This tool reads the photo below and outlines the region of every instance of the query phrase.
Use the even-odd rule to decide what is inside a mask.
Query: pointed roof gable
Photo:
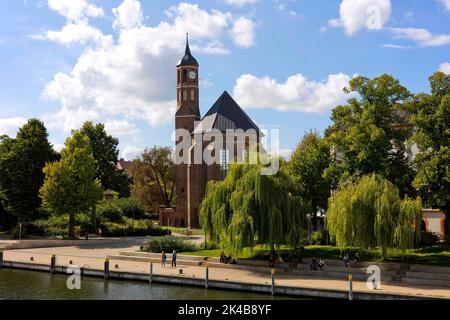
[[[225,91],[204,117],[197,128],[206,131],[214,129],[224,132],[229,129],[235,130],[240,129],[246,131],[253,128],[256,132],[260,131],[258,127],[228,93],[229,92]]]

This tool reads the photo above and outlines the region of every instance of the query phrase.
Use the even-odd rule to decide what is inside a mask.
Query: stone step
[[[410,271],[417,272],[437,273],[450,274],[450,267],[436,266],[416,265],[411,265],[410,267]]]
[[[446,280],[426,279],[407,277],[402,278],[402,283],[418,285],[442,287],[446,287],[450,288],[450,281]]]
[[[312,270],[300,270],[292,270],[292,274],[299,275],[314,277],[325,277],[337,279],[348,280],[349,275],[351,274],[354,280],[361,281],[366,281],[370,275],[366,273],[356,273],[351,270],[344,272],[340,271],[320,270],[316,271]],[[390,282],[393,276],[391,275],[382,274],[381,279],[384,282]]]
[[[450,273],[446,273],[428,272],[422,272],[408,271],[410,272],[406,272],[406,277],[411,278],[426,279],[437,280],[441,280],[450,281]]]

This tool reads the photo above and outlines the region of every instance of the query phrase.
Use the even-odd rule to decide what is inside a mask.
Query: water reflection
[[[269,295],[265,295],[241,292],[227,291],[180,286],[155,284],[153,283],[110,280],[106,281],[102,278],[98,278],[82,276],[81,285],[81,290],[69,290],[66,283],[68,276],[58,274],[50,275],[51,273],[3,269],[0,269],[0,299],[27,300],[143,300],[183,300],[187,299],[198,300],[261,300],[280,299],[280,297],[273,298]]]

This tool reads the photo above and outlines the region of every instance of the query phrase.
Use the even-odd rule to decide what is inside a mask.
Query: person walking
[[[177,266],[176,263],[177,258],[177,254],[176,250],[173,250],[172,257],[172,267],[176,267]]]
[[[161,266],[164,267],[165,267],[166,263],[167,256],[166,255],[164,251],[162,251],[161,262]]]

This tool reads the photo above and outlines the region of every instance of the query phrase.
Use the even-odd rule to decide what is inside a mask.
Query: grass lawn
[[[172,233],[185,234],[186,228],[182,228],[170,227],[164,226],[163,229],[167,229],[172,231]],[[203,235],[203,231],[200,229],[191,229],[192,235]]]
[[[437,245],[407,251],[403,261],[407,263],[417,264],[444,266],[450,266],[450,245]],[[338,260],[342,258],[341,251],[339,248],[331,246],[306,246],[303,255],[303,259],[308,260],[313,257]],[[348,248],[350,258],[353,259],[355,253],[359,252],[364,261],[372,261],[377,262],[382,261],[381,250],[364,250],[357,248]],[[249,248],[245,248],[243,253],[240,259],[268,259],[269,250],[266,246],[256,245],[252,252]],[[221,250],[216,248],[215,250],[201,250],[193,252],[184,252],[181,254],[189,255],[202,256],[219,257]],[[400,251],[392,249],[388,253],[388,262],[402,262],[402,255]],[[289,260],[290,252],[287,247],[281,247],[278,251],[281,255]]]

